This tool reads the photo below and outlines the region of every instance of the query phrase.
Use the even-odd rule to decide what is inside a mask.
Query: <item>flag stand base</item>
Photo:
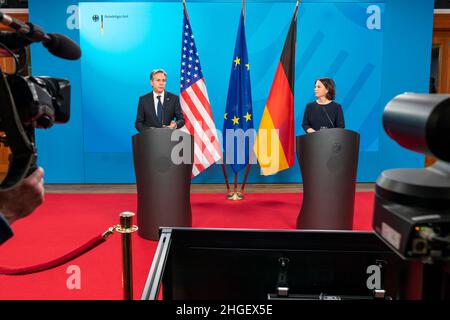
[[[227,194],[227,199],[230,200],[234,201],[243,200],[245,198],[244,194],[243,194],[240,192],[231,192]]]

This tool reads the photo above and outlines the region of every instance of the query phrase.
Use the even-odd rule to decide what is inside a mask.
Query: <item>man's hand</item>
[[[8,191],[0,192],[0,210],[5,218],[7,219],[9,224],[11,224],[17,220],[26,217],[36,209],[44,200],[44,183],[43,179],[44,175],[44,170],[40,167],[13,189]]]
[[[177,126],[176,122],[172,121],[171,121],[170,125],[167,127],[171,129],[176,129],[177,127]]]

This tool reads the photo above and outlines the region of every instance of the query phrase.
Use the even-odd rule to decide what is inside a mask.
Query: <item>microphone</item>
[[[25,23],[10,16],[5,14],[0,11],[0,23],[10,27],[16,31],[18,35],[16,38],[7,36],[7,42],[12,42],[11,47],[20,47],[35,42],[41,42],[48,51],[54,55],[61,58],[71,60],[78,60],[81,56],[81,50],[79,46],[69,38],[61,34],[48,34],[40,27],[28,22]],[[0,40],[3,38],[3,32],[2,34]]]

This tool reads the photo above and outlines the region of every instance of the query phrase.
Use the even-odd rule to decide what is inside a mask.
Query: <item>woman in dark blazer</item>
[[[314,93],[317,99],[314,101],[307,104],[304,114],[302,126],[306,133],[312,133],[322,129],[335,128],[345,128],[345,123],[342,108],[340,104],[333,101],[335,98],[335,86],[334,81],[330,78],[319,78],[315,83]]]

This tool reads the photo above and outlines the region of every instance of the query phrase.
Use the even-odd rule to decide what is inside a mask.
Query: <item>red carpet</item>
[[[95,236],[102,233],[109,227],[118,223],[118,214],[123,211],[137,212],[136,194],[48,194],[44,204],[29,217],[19,221],[13,225],[15,236],[0,248],[0,267],[23,267],[41,263],[63,255],[86,242]],[[0,300],[11,299],[122,299],[121,272],[122,265],[121,256],[121,239],[119,234],[115,234],[108,241],[97,248],[72,262],[52,270],[25,276],[0,276]],[[296,220],[301,204],[302,194],[248,194],[246,200],[234,202],[225,200],[223,194],[191,194],[192,204],[193,227],[206,228],[295,229]],[[144,240],[136,235],[133,238],[133,263],[135,300],[140,298],[156,247],[157,242]],[[373,199],[373,193],[357,193],[353,230],[371,230]],[[78,266],[81,273],[81,289],[68,289],[67,282],[72,273],[68,274],[67,270],[70,265]]]

